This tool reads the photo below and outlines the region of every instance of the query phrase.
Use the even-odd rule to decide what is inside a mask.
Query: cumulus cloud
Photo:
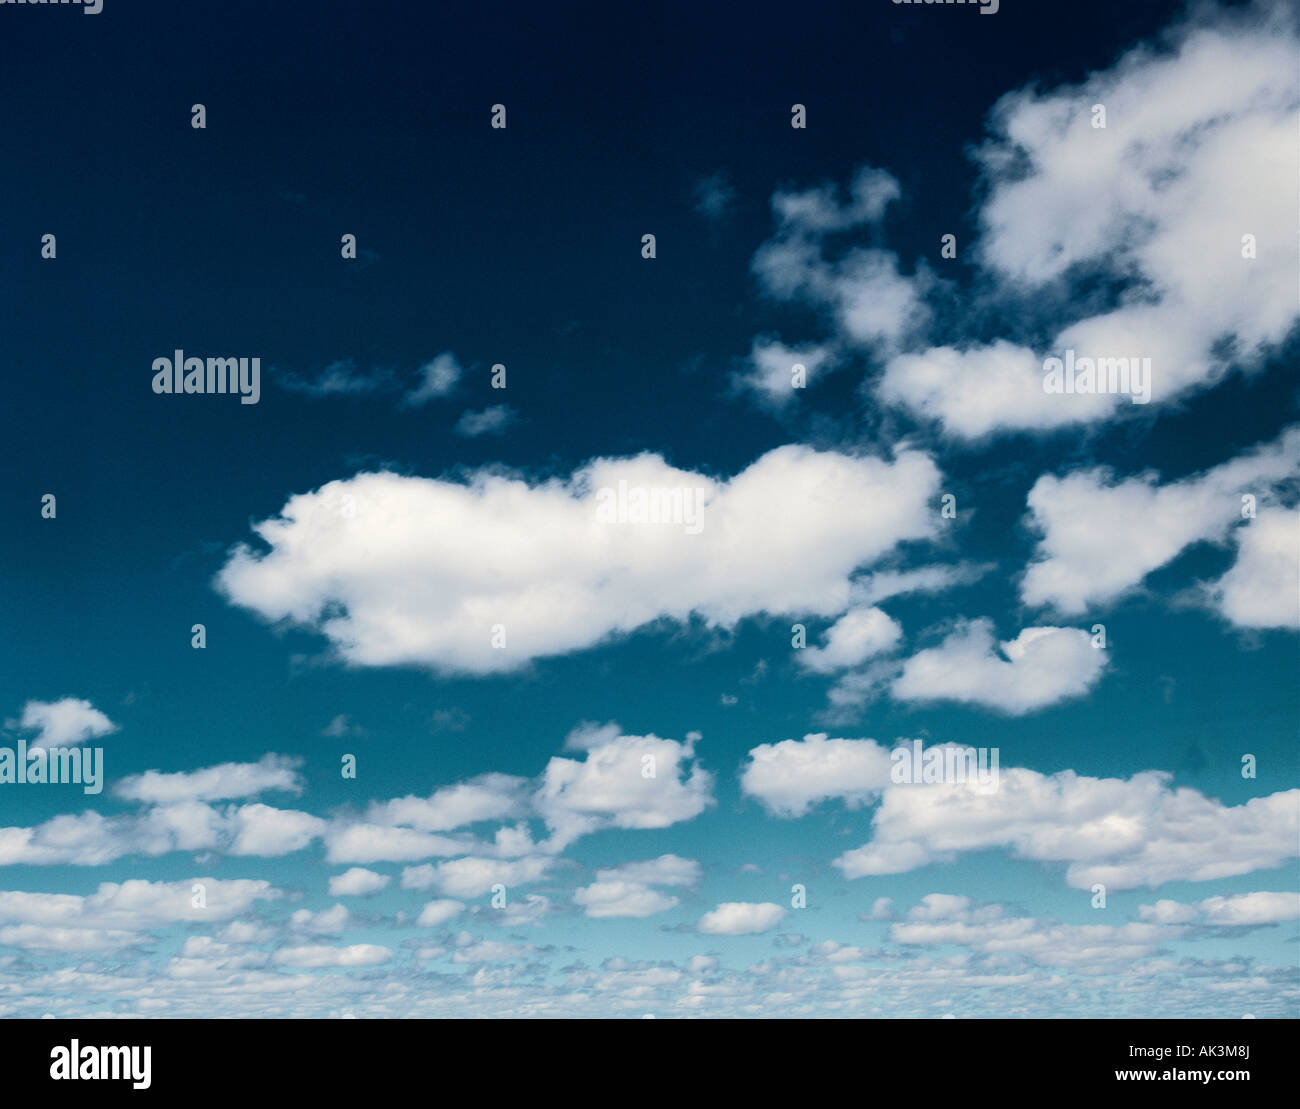
[[[534,798],[534,807],[552,829],[551,850],[557,850],[580,836],[605,828],[645,829],[662,828],[694,818],[712,804],[712,776],[694,758],[695,739],[690,737],[681,742],[657,737],[620,735],[585,749],[584,760],[554,756],[548,763]]]
[[[386,947],[368,944],[356,944],[342,947],[319,945],[298,946],[283,948],[274,953],[274,962],[280,965],[301,968],[351,968],[375,966],[389,961],[392,957],[392,951]]]
[[[359,867],[352,867],[342,874],[330,876],[328,887],[328,894],[333,897],[347,896],[364,897],[373,896],[387,887],[391,881],[391,876],[381,874]]]
[[[1242,518],[1244,494],[1266,504],[1275,496],[1275,487],[1300,472],[1300,428],[1292,427],[1274,441],[1197,475],[1162,484],[1151,473],[1117,480],[1104,468],[1040,477],[1028,494],[1026,525],[1042,535],[1021,584],[1021,597],[1028,605],[1048,605],[1071,616],[1085,612],[1092,605],[1111,602],[1196,542],[1222,542],[1236,523],[1242,530],[1253,562],[1229,582],[1247,620],[1252,598],[1259,594],[1245,575],[1256,568],[1268,583],[1275,581],[1285,554],[1284,525]],[[1250,530],[1263,523],[1263,538],[1249,540]],[[1291,597],[1295,595],[1295,565],[1291,565]]]
[[[1118,925],[1098,924],[1072,925],[1044,919],[1008,916],[1000,905],[977,906],[967,897],[931,894],[907,914],[907,919],[891,924],[888,935],[896,942],[916,946],[955,945],[988,955],[1019,956],[1043,966],[1074,968],[1122,965],[1157,954],[1163,944],[1181,937],[1183,929],[1171,925],[1141,922]]]
[[[700,932],[716,935],[742,935],[762,933],[771,929],[785,916],[786,910],[774,903],[726,902],[701,917],[698,926]]]
[[[1194,923],[1225,927],[1253,927],[1287,922],[1300,918],[1300,894],[1294,892],[1255,892],[1239,895],[1210,897],[1193,906],[1170,900],[1161,900],[1152,905],[1142,905],[1139,912],[1141,920],[1162,923]]]
[[[964,622],[936,647],[925,649],[907,659],[890,689],[896,698],[906,701],[952,701],[975,704],[1015,716],[1085,694],[1097,683],[1106,665],[1106,652],[1093,647],[1090,634],[1077,628],[1035,627],[1023,629],[1015,639],[996,645],[991,620],[981,619]]]
[[[256,763],[226,763],[189,772],[166,773],[154,770],[122,778],[112,791],[122,799],[157,805],[172,804],[185,801],[199,801],[206,802],[247,797],[270,791],[301,793],[302,786],[297,770],[303,760],[274,754],[268,754]]]
[[[1233,566],[1207,589],[1211,604],[1232,625],[1243,628],[1295,628],[1300,626],[1300,510],[1262,509],[1254,520],[1242,524],[1235,532],[1237,555]]]
[[[1202,881],[1234,876],[1280,865],[1300,853],[1300,790],[1282,791],[1230,807],[1189,788],[1173,788],[1167,772],[1146,771],[1125,779],[1102,779],[1079,775],[1069,770],[1047,775],[1023,768],[1001,768],[998,790],[990,793],[973,782],[891,786],[884,791],[872,820],[872,841],[842,855],[833,862],[848,878],[899,873],[953,859],[961,852],[1004,849],[1021,858],[1049,864],[1066,864],[1066,882],[1078,889],[1101,883],[1112,889],[1154,887],[1169,881]]]
[[[949,344],[902,355],[888,366],[879,384],[882,398],[940,422],[949,434],[971,438],[1002,430],[1040,430],[1109,418],[1127,397],[1044,394],[1042,360],[1073,349],[1078,356],[1151,358],[1151,400],[1159,404],[1212,384],[1233,364],[1250,368],[1281,341],[1296,323],[1293,182],[1297,174],[1296,128],[1300,123],[1300,99],[1294,78],[1296,23],[1283,5],[1259,5],[1245,12],[1198,17],[1169,35],[1168,50],[1136,49],[1075,87],[1029,88],[1004,96],[991,113],[992,139],[978,152],[989,190],[979,213],[978,262],[1010,298],[1070,303],[1058,290],[1080,276],[1103,276],[1120,287],[1112,303],[1046,336],[1036,348],[1004,341]],[[1106,108],[1106,128],[1093,127],[1093,105]],[[1245,258],[1244,234],[1254,236],[1255,258]]]
[[[454,785],[438,789],[428,798],[411,796],[370,804],[365,819],[377,825],[405,825],[424,832],[449,831],[483,821],[502,820],[522,815],[527,809],[525,792],[527,780],[519,777],[495,773],[489,773]]]
[[[931,502],[939,483],[938,469],[926,454],[903,448],[892,461],[788,445],[769,452],[727,481],[669,467],[658,455],[594,460],[568,478],[534,483],[485,469],[460,482],[367,472],[291,498],[278,516],[254,526],[267,551],[237,546],[216,580],[227,599],[271,619],[316,629],[353,665],[420,664],[444,671],[480,674],[517,669],[534,659],[582,649],[664,618],[685,622],[694,615],[722,628],[759,613],[839,614],[848,606],[851,576],[905,541],[929,538],[937,529]],[[702,530],[693,534],[676,524],[604,523],[600,490],[618,490],[626,488],[698,490]]]
[[[806,647],[795,656],[802,667],[815,673],[826,674],[858,665],[872,656],[890,651],[897,645],[902,636],[901,626],[878,607],[850,609],[828,630],[822,647]]]
[[[889,750],[870,739],[831,739],[824,733],[805,735],[802,741],[791,740],[757,746],[750,751],[740,779],[742,792],[757,799],[771,812],[786,817],[801,817],[815,804],[831,798],[841,799],[851,808],[871,802],[890,782]]]
[[[432,900],[425,904],[416,922],[419,927],[438,927],[446,923],[462,913],[466,907],[463,902],[453,899]]]
[[[675,907],[680,902],[677,897],[652,888],[656,886],[696,886],[702,878],[702,868],[697,861],[670,854],[664,854],[655,859],[623,864],[617,867],[597,870],[595,882],[574,892],[574,901],[583,907],[588,917],[645,917]]]
[[[18,726],[24,730],[37,731],[39,735],[28,741],[29,748],[79,745],[89,740],[101,738],[118,730],[118,726],[86,700],[68,697],[51,702],[29,701],[25,704]]]
[[[575,891],[573,901],[584,908],[586,916],[593,918],[627,917],[642,918],[670,909],[680,903],[678,898],[635,881],[610,880],[599,881]]]

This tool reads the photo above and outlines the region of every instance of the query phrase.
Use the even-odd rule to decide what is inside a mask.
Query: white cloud
[[[614,868],[602,868],[597,871],[597,879],[603,881],[626,881],[651,885],[688,886],[698,885],[702,877],[703,869],[699,862],[672,854],[663,854],[657,858],[639,862],[626,863]]]
[[[770,930],[787,914],[781,906],[771,903],[728,902],[720,904],[713,910],[703,915],[698,924],[699,931],[707,934],[722,935],[743,935],[760,933]]]
[[[431,885],[449,897],[465,899],[480,897],[490,892],[494,885],[501,884],[508,888],[537,881],[545,877],[555,861],[548,856],[534,856],[512,860],[505,860],[471,857],[456,859],[432,865]]]
[[[306,909],[298,910],[291,914],[290,925],[295,931],[315,933],[340,933],[352,924],[353,920],[347,908],[340,903],[327,910],[315,912]]]
[[[381,874],[359,867],[352,867],[342,874],[330,876],[328,887],[328,894],[333,897],[347,896],[364,897],[372,896],[387,887],[391,881],[391,876]]]
[[[694,818],[712,804],[712,776],[694,759],[694,738],[680,742],[651,736],[619,736],[586,749],[584,761],[560,757],[549,759],[533,803],[552,831],[551,849],[558,850],[580,836],[605,828],[646,829],[667,827]]]
[[[975,254],[987,273],[1032,309],[1034,299],[1067,300],[1060,287],[1079,275],[1101,274],[1126,286],[1115,302],[1097,314],[1076,320],[1034,349],[1006,342],[942,347],[903,356],[888,367],[880,385],[883,398],[941,422],[948,433],[971,438],[1002,430],[1039,430],[1106,419],[1127,397],[1044,394],[1042,359],[1071,349],[1083,357],[1150,357],[1152,402],[1164,402],[1214,383],[1233,363],[1250,367],[1284,338],[1297,319],[1293,188],[1297,172],[1296,28],[1282,4],[1200,20],[1170,36],[1170,50],[1137,49],[1077,86],[1025,89],[1002,98],[990,115],[994,137],[979,153],[990,189],[979,215],[982,232]],[[1257,258],[1243,259],[1242,235],[1256,239]],[[1093,105],[1106,107],[1106,128],[1093,128]]]
[[[18,726],[25,730],[34,730],[40,733],[28,743],[29,748],[46,747],[58,747],[82,744],[89,740],[101,738],[118,730],[118,726],[86,700],[68,697],[52,702],[29,701],[25,705]]]
[[[751,748],[740,778],[742,792],[756,798],[774,814],[790,817],[802,816],[817,802],[833,798],[840,798],[850,807],[858,807],[872,801],[890,782],[890,763],[888,750],[871,739],[831,739],[824,733],[806,735],[802,741],[789,740]]]
[[[776,234],[756,252],[751,268],[768,294],[782,300],[804,299],[828,311],[840,333],[852,343],[882,345],[888,348],[925,322],[929,314],[920,295],[929,277],[911,278],[899,273],[897,255],[878,249],[830,249],[829,237],[880,221],[888,204],[900,195],[898,182],[886,172],[865,167],[855,175],[847,201],[841,202],[833,186],[826,185],[797,192],[777,192],[772,203],[778,226]]]
[[[1240,895],[1211,897],[1194,906],[1171,900],[1161,900],[1152,905],[1142,905],[1139,912],[1141,920],[1162,923],[1193,923],[1229,927],[1252,927],[1287,922],[1300,918],[1300,894],[1294,892],[1254,892]]]
[[[694,614],[722,628],[759,613],[839,614],[848,606],[851,575],[903,542],[931,537],[938,527],[932,504],[940,474],[928,455],[905,449],[891,462],[790,445],[769,452],[728,481],[675,469],[655,455],[593,461],[567,479],[534,484],[483,469],[463,483],[367,472],[290,499],[279,517],[255,525],[267,553],[236,547],[216,581],[229,600],[270,618],[310,627],[323,633],[347,662],[359,665],[419,664],[446,671],[482,674],[520,668],[533,659],[578,650],[666,617],[684,623]],[[598,492],[622,483],[630,487],[704,490],[698,534],[672,525],[610,524],[597,517]],[[505,629],[505,648],[493,647],[493,627]]]
[[[268,753],[256,763],[226,763],[189,772],[165,773],[153,770],[120,779],[113,792],[122,799],[157,805],[173,804],[184,801],[213,801],[246,797],[269,791],[300,793],[303,787],[296,771],[302,760]]]
[[[894,697],[906,701],[930,701],[947,700],[975,704],[1017,716],[1088,692],[1098,681],[1107,663],[1106,651],[1093,647],[1090,635],[1081,629],[1050,627],[1026,627],[1015,639],[995,645],[992,621],[981,619],[963,623],[936,647],[925,649],[907,659],[891,687]]]
[[[810,386],[818,377],[822,369],[835,361],[829,347],[818,345],[792,348],[777,340],[757,337],[753,342],[746,370],[732,375],[733,385],[739,389],[752,391],[759,402],[773,409],[784,408],[799,395],[799,390]],[[803,383],[796,388],[794,369],[796,365],[804,366]]]
[[[802,667],[815,673],[826,674],[858,665],[873,656],[891,651],[901,640],[902,630],[899,624],[878,607],[849,609],[826,633],[824,647],[806,647],[795,656]]]
[[[1296,628],[1300,623],[1300,510],[1262,509],[1255,520],[1244,523],[1236,529],[1237,557],[1232,567],[1208,588],[1209,595],[1217,611],[1234,626],[1246,628]]]
[[[969,898],[931,894],[903,920],[890,925],[889,937],[896,942],[918,946],[955,945],[997,957],[1021,956],[1039,965],[1068,968],[1090,968],[1125,964],[1158,953],[1162,944],[1181,937],[1182,928],[1163,924],[1145,923],[1069,925],[1043,919],[1007,917],[1001,905],[975,906]]]
[[[1223,542],[1235,522],[1250,528],[1264,522],[1242,520],[1243,494],[1267,504],[1276,485],[1300,471],[1300,428],[1290,428],[1275,441],[1197,475],[1160,485],[1151,473],[1116,481],[1105,468],[1074,472],[1062,478],[1047,474],[1038,479],[1028,495],[1027,525],[1042,535],[1021,585],[1021,597],[1028,605],[1050,605],[1063,613],[1078,615],[1093,605],[1112,601],[1196,542]],[[1271,571],[1279,542],[1266,522],[1260,572]],[[1245,590],[1239,597],[1252,595],[1245,573],[1229,584]]]
[[[515,419],[517,414],[513,408],[504,404],[486,407],[482,412],[465,411],[458,420],[454,428],[455,433],[464,437],[476,437],[488,434],[501,434]]]
[[[410,796],[383,802],[372,803],[367,810],[367,820],[378,825],[404,825],[426,832],[450,831],[482,821],[501,820],[522,815],[527,810],[524,790],[528,782],[523,778],[497,773],[489,773],[467,781],[439,789],[427,798]]]
[[[416,922],[419,927],[437,927],[442,925],[464,912],[466,906],[463,902],[453,899],[431,900],[425,904]]]
[[[279,899],[283,894],[264,880],[197,878],[187,881],[161,882],[133,879],[120,883],[101,883],[91,896],[0,890],[0,923],[126,930],[146,929],[180,922],[205,923],[232,918],[248,911],[259,902]],[[195,884],[203,887],[203,904],[196,904]]]
[[[599,880],[591,885],[577,889],[574,894],[574,901],[585,909],[586,916],[593,918],[608,918],[619,917],[642,918],[670,909],[679,903],[679,899],[639,882],[620,880]]]
[[[462,375],[462,369],[452,352],[444,352],[437,356],[420,369],[421,383],[414,389],[407,393],[403,399],[403,404],[407,407],[418,407],[432,400],[446,396],[454,389]]]
[[[952,859],[962,852],[1004,848],[1019,858],[1066,866],[1069,886],[1086,889],[1099,882],[1111,889],[1154,887],[1169,881],[1206,881],[1275,867],[1300,854],[1300,790],[1273,793],[1236,806],[1225,805],[1190,788],[1171,788],[1169,773],[1148,770],[1126,779],[1083,777],[1069,770],[1047,775],[1023,768],[1000,768],[998,789],[991,793],[974,782],[892,786],[885,790],[872,820],[872,840],[843,854],[833,863],[849,878],[899,873]]]
[[[283,948],[274,953],[274,962],[280,965],[301,968],[352,968],[373,966],[388,962],[392,957],[392,951],[386,947],[368,944],[356,944],[343,947],[320,945]]]

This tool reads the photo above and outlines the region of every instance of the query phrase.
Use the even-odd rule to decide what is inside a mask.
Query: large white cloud
[[[1300,428],[1290,428],[1276,440],[1197,475],[1162,484],[1150,473],[1116,481],[1107,469],[1095,469],[1040,477],[1029,492],[1027,525],[1042,535],[1021,585],[1021,598],[1029,605],[1048,605],[1073,616],[1115,599],[1194,543],[1224,540],[1235,523],[1249,532],[1263,523],[1264,540],[1243,539],[1252,561],[1227,583],[1246,620],[1258,603],[1259,589],[1247,575],[1260,572],[1269,586],[1285,575],[1285,525],[1243,519],[1243,495],[1249,495],[1265,506],[1274,496],[1274,486],[1300,472]],[[1295,568],[1292,564],[1290,598],[1295,601]],[[1294,603],[1285,616],[1295,618]]]
[[[1284,4],[1262,4],[1231,14],[1198,15],[1171,35],[1165,49],[1138,48],[1077,85],[1026,88],[1003,97],[989,115],[992,137],[977,153],[988,190],[977,214],[981,232],[972,254],[1003,304],[1021,304],[1035,337],[1018,341],[955,336],[947,342],[898,353],[877,382],[880,398],[940,423],[950,435],[972,439],[1004,430],[1044,430],[1105,420],[1132,403],[1128,396],[1044,393],[1043,360],[1072,350],[1082,358],[1151,358],[1150,400],[1159,404],[1215,383],[1233,364],[1251,368],[1283,340],[1297,322],[1294,182],[1300,167],[1295,135],[1300,122],[1300,88],[1295,80],[1296,23]],[[804,237],[786,233],[759,251],[754,267],[784,280],[789,293],[820,303],[833,299],[820,257]],[[1058,322],[1076,300],[1069,293],[1077,278],[1100,278],[1118,289],[1111,301],[1078,315],[1064,327]],[[842,317],[838,332],[848,342],[876,339]],[[912,316],[901,290],[893,309],[905,320]],[[1243,236],[1254,236],[1255,258],[1243,257]],[[1095,104],[1105,107],[1105,128],[1093,127]]]
[[[487,673],[517,668],[536,658],[581,649],[664,617],[686,622],[694,613],[722,627],[759,612],[835,615],[848,607],[851,574],[906,541],[933,535],[939,472],[928,455],[904,449],[891,462],[792,445],[773,450],[727,481],[670,467],[657,455],[594,460],[567,479],[532,483],[485,469],[460,482],[367,472],[291,498],[278,516],[254,527],[269,551],[237,547],[216,579],[228,599],[265,616],[321,630],[347,662],[362,665],[420,664],[448,671]],[[625,490],[672,489],[699,500],[701,529],[694,532],[683,501],[683,523],[609,523],[597,510],[608,507],[623,482]],[[492,646],[495,626],[504,627],[505,647]]]
[[[1002,848],[1020,858],[1066,866],[1067,883],[1079,889],[1101,883],[1113,889],[1159,886],[1162,882],[1212,880],[1277,866],[1300,854],[1300,790],[1278,792],[1231,807],[1189,788],[1171,788],[1169,773],[1147,770],[1128,779],[1098,779],[1066,771],[1048,775],[1021,768],[1001,768],[999,788],[993,793],[973,782],[893,786],[885,790],[872,821],[872,841],[839,857],[834,864],[849,878],[898,873],[949,860],[963,852]]]

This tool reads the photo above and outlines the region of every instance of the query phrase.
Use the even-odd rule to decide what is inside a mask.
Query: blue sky
[[[1300,429],[1296,376],[1297,25],[1284,4],[894,5],[758,6],[744,17],[669,4],[626,16],[568,3],[539,12],[437,12],[398,3],[164,5],[107,1],[95,16],[71,6],[4,6],[3,342],[0,746],[103,747],[105,788],[0,781],[0,1016],[1145,1016],[1297,1016]],[[260,359],[260,396],[156,394],[153,365],[179,349],[188,357]],[[893,781],[891,751],[914,740],[998,751],[998,784]],[[1045,362],[1070,357],[1150,359],[1149,396],[1045,391]],[[605,519],[598,507],[618,488],[676,494],[680,517]]]

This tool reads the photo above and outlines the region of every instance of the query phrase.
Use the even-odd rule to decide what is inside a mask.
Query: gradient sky
[[[742,14],[671,4],[619,15],[583,3],[483,12],[383,1],[285,6],[107,1],[98,16],[67,6],[2,6],[0,511],[0,747],[41,740],[104,747],[106,789],[0,783],[0,1016],[1298,1016],[1300,500],[1296,230],[1297,23],[1285,4],[1002,5],[756,4]],[[888,750],[910,739],[999,749],[999,791],[890,783]],[[1152,401],[1044,394],[1041,361],[1065,351],[1152,358]],[[594,521],[593,490],[618,482],[709,488],[702,530]],[[152,362],[175,351],[261,359],[261,400],[153,394]]]

